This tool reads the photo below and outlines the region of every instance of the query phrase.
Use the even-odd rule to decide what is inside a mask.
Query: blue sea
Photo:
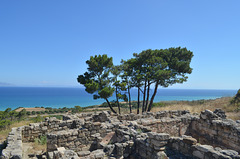
[[[94,100],[92,95],[85,92],[84,88],[57,88],[35,87],[0,87],[0,111],[4,110],[9,107],[10,108],[15,109],[19,107],[50,107],[54,108],[65,107],[73,107],[78,105],[83,107],[88,106],[101,104],[106,101],[102,99]],[[210,99],[214,99],[222,97],[233,96],[237,93],[237,90],[212,90],[190,89],[176,89],[162,88],[164,89],[159,89],[154,101],[154,102],[176,100],[191,100]],[[133,88],[131,92],[132,96],[132,100],[137,100],[137,90]],[[109,100],[115,100],[112,96]]]

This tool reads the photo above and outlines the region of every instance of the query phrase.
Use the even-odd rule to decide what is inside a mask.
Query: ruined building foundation
[[[30,124],[30,125],[17,128],[13,128],[7,139],[8,146],[2,152],[1,159],[6,159],[10,158],[19,159],[23,158],[23,143],[28,142],[34,142],[34,139],[44,135],[47,135],[47,152],[41,156],[41,158],[58,159],[106,159],[110,158],[139,159],[175,159],[179,158],[186,159],[190,158],[203,159],[240,159],[240,122],[227,119],[225,114],[221,109],[217,109],[213,112],[208,110],[203,111],[200,115],[193,115],[186,111],[165,111],[154,113],[147,113],[143,115],[128,114],[124,115],[113,115],[109,112],[105,111],[98,113],[84,113],[73,115],[64,115],[62,121],[55,118],[46,118],[45,122]]]

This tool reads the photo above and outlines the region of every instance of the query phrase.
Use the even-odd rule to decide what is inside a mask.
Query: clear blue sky
[[[132,53],[148,49],[157,49],[182,46],[180,47],[186,47],[194,53],[194,57],[192,61],[193,72],[189,77],[188,82],[180,85],[175,85],[169,88],[214,89],[239,89],[240,85],[240,74],[239,67],[240,53],[239,49],[240,43],[240,0],[203,0],[199,1],[189,0],[123,0],[119,1],[107,0],[87,0],[85,1],[75,0],[2,0],[0,2],[0,86],[10,85],[15,86],[35,86],[48,87],[46,86],[80,87],[76,80],[77,76],[85,72],[87,67],[85,63],[91,55],[100,54],[107,54],[113,57],[115,64],[119,64],[121,59],[128,59],[132,57]]]

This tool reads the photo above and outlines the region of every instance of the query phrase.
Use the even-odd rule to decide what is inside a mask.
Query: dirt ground
[[[31,158],[27,155],[31,154],[29,155],[34,156],[39,155],[41,154],[45,152],[46,152],[46,145],[39,145],[35,143],[23,143],[23,159],[29,159]]]

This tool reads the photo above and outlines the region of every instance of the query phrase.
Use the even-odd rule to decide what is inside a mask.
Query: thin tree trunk
[[[119,114],[121,114],[120,109],[119,101],[118,98],[117,93],[118,95],[118,90],[116,86],[116,97],[117,103]]]
[[[140,101],[140,88],[138,86],[138,103],[137,110],[137,114],[139,114]]]
[[[130,113],[132,113],[132,109],[131,102],[130,89],[128,85],[128,91],[129,101],[129,105]]]
[[[150,91],[150,82],[148,80],[147,88],[148,86],[147,91],[147,98],[145,106],[145,111],[147,111],[148,107],[149,99],[150,93],[149,95]]]
[[[116,112],[111,105],[107,98],[104,99],[107,101],[108,105],[113,113],[118,114]]]
[[[158,85],[158,81],[157,80],[155,87],[154,92],[151,98],[151,99],[148,109],[148,113],[150,111],[152,107],[153,101],[157,92]]]
[[[145,104],[146,90],[147,84],[147,80],[145,80],[144,88],[143,99],[142,110],[142,114],[145,110]]]

